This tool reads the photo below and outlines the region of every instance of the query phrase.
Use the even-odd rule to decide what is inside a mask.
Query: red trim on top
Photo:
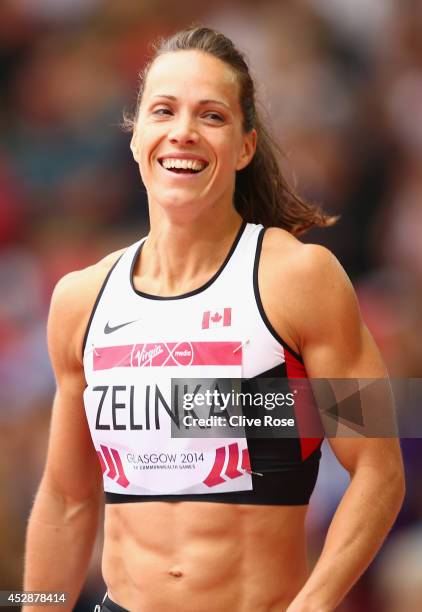
[[[323,433],[322,426],[311,388],[305,388],[301,387],[299,391],[295,396],[295,414],[301,448],[302,461],[306,459],[318,448],[323,438]],[[294,379],[307,378],[307,374],[303,364],[285,348],[285,358],[287,375],[288,379]],[[310,431],[321,431],[321,437],[301,437]],[[290,386],[294,392],[294,385],[290,385]]]

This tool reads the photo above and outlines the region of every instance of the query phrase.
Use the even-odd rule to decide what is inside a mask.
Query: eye
[[[224,120],[224,118],[219,113],[213,112],[209,112],[207,113],[203,114],[204,118],[208,119],[213,122],[223,122]]]
[[[172,114],[171,110],[168,108],[164,107],[160,107],[153,110],[152,114],[154,115],[161,116],[167,116]]]

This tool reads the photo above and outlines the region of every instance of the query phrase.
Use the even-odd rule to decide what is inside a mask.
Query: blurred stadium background
[[[337,256],[354,282],[364,317],[382,352],[393,378],[422,377],[422,3],[418,0],[320,0],[177,2],[151,0],[2,0],[0,7],[0,292],[0,590],[21,588],[25,525],[44,461],[54,383],[46,351],[45,324],[52,288],[61,275],[93,263],[105,254],[133,242],[148,229],[146,197],[129,150],[129,136],[120,130],[123,109],[134,107],[138,73],[148,55],[151,40],[196,22],[221,29],[247,53],[274,131],[286,154],[285,170],[301,194],[342,217],[336,227],[306,235],[306,240],[327,245]],[[422,442],[418,438],[402,440],[408,486],[405,504],[397,522],[379,556],[340,608],[344,612],[414,612],[422,610]],[[319,552],[328,523],[348,479],[326,451],[308,521],[311,561]],[[103,594],[99,556],[102,543],[99,539],[90,574],[76,611],[89,611]]]

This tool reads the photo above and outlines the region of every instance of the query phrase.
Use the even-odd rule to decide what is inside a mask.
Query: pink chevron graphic
[[[224,466],[226,451],[225,447],[221,447],[216,449],[216,455],[215,459],[214,464],[209,474],[203,482],[210,487],[215,486],[226,481],[221,477],[221,472]]]
[[[114,480],[116,476],[116,469],[108,448],[106,446],[100,445],[100,447],[103,453],[108,469],[107,475],[110,479]]]
[[[233,479],[243,475],[244,474],[237,469],[239,457],[239,448],[237,443],[233,443],[228,446],[229,452],[229,458],[227,467],[225,472],[228,477]]]
[[[97,451],[97,454],[101,467],[103,475],[107,468],[104,461],[103,457],[100,451]]]
[[[129,485],[129,482],[125,475],[123,467],[120,456],[116,450],[111,448],[111,452],[118,469],[119,477],[117,481],[118,484],[125,488]]]
[[[242,469],[248,472],[251,472],[251,468],[249,452],[248,448],[242,450],[242,463],[241,465]]]
[[[125,488],[130,484],[125,474],[122,462],[119,454],[117,450],[112,448],[109,448],[103,445],[100,445],[101,451],[96,451],[100,462],[103,474],[104,474],[108,468],[108,472],[105,475],[114,481],[118,475],[116,483]]]
[[[210,472],[203,482],[209,487],[212,487],[227,481],[222,476],[226,455],[226,447],[220,447],[216,449],[215,460]],[[233,479],[242,476],[244,472],[243,472],[238,469],[239,457],[239,447],[237,443],[228,444],[228,463],[224,473],[228,478]],[[242,457],[241,468],[247,471],[250,471],[249,453],[247,448],[242,450]]]

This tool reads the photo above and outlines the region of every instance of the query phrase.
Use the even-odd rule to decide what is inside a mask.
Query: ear
[[[138,154],[139,152],[137,140],[137,135],[136,128],[133,132],[132,137],[130,142],[130,146],[134,160],[139,163]]]
[[[250,162],[255,154],[257,138],[257,133],[255,129],[252,130],[243,135],[243,142],[238,161],[236,168],[236,170],[241,170],[247,166]]]

